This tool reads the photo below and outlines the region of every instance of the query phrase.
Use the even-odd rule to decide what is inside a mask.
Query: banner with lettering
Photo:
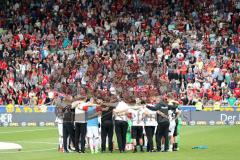
[[[220,111],[215,111],[211,108],[205,109],[201,111],[198,111],[194,110],[196,109],[183,107],[182,109],[181,107],[182,112],[181,116],[183,125],[192,125],[190,126],[199,125],[240,125],[240,107],[236,108],[230,107],[232,108],[225,107],[227,108],[221,108]]]
[[[0,106],[0,126],[55,126],[55,106],[16,106],[6,105],[4,106]],[[201,111],[196,111],[195,106],[179,106],[182,111],[181,117],[183,125],[193,125],[191,126],[198,125],[240,125],[240,107],[221,107],[219,111],[214,111],[212,107],[206,107]]]
[[[10,104],[8,105],[0,105],[0,113],[54,113],[55,111],[55,106],[51,105],[47,106],[48,105],[38,105],[34,106],[24,105],[14,105]]]
[[[0,113],[0,126],[10,126],[14,127],[23,126],[21,127],[28,126],[55,126],[55,113],[50,113],[44,112],[46,113]]]

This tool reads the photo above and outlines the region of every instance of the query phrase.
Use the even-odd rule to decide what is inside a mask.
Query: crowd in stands
[[[118,93],[145,99],[157,94],[167,96],[166,92],[170,91],[183,105],[194,105],[197,101],[201,101],[205,104],[212,104],[217,101],[224,104],[233,106],[240,102],[240,1],[235,0],[112,0],[2,0],[0,6],[0,105],[12,103],[21,105],[26,104],[50,104],[56,94],[89,95],[107,98],[108,94]]]

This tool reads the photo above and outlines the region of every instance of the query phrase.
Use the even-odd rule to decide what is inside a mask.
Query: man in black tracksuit
[[[101,127],[101,137],[102,141],[101,146],[102,152],[105,152],[106,150],[106,139],[108,135],[108,137],[109,151],[112,152],[113,150],[113,141],[112,143],[113,135],[113,107],[103,107],[102,110]]]
[[[168,117],[168,110],[169,108],[167,103],[161,102],[159,103],[152,107],[153,106],[147,106],[148,109],[155,111],[157,111],[157,122],[158,124],[156,133],[157,141],[157,151],[160,151],[161,149],[161,142],[163,136],[165,140],[165,146],[164,151],[168,151],[169,147],[169,136],[168,138],[169,130],[169,125],[170,123]]]
[[[73,122],[74,118],[74,114],[71,109],[71,106],[65,106],[63,109],[63,143],[64,151],[65,153],[69,153],[68,149],[67,148],[68,145],[67,142],[68,137],[70,136],[70,138],[73,142],[73,144],[75,144],[74,141],[74,126]],[[71,143],[70,141],[69,143]]]

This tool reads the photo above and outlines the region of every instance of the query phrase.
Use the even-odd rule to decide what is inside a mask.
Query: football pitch
[[[83,154],[75,153],[64,154],[57,151],[57,145],[58,139],[57,132],[57,128],[53,127],[18,127],[14,128],[8,127],[0,127],[0,142],[12,142],[20,144],[23,148],[22,151],[11,150],[4,151],[0,151],[0,160],[81,160],[79,159],[86,160],[227,160],[234,160],[238,159],[240,147],[240,127],[238,126],[183,126],[181,132],[181,138],[180,151],[176,152],[171,152],[165,153],[161,152],[151,153],[133,153],[129,152],[120,154],[118,151],[114,151],[114,153],[100,153],[92,155],[93,154],[87,153]],[[207,145],[209,149],[199,150],[192,149],[193,146],[197,146],[199,145]]]

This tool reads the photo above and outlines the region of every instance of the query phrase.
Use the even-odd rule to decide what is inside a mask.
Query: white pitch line
[[[53,150],[58,150],[55,148],[52,148],[48,149],[44,149],[40,150],[39,148],[39,150],[35,150],[23,151],[7,152],[0,152],[0,154],[7,154],[12,153],[10,154],[15,153],[27,153],[40,152],[48,151]]]
[[[29,130],[15,131],[1,132],[0,133],[1,134],[7,134],[16,133],[29,132],[39,131],[46,130],[54,130],[52,129],[56,130],[56,128],[50,128],[46,129],[37,129]]]

